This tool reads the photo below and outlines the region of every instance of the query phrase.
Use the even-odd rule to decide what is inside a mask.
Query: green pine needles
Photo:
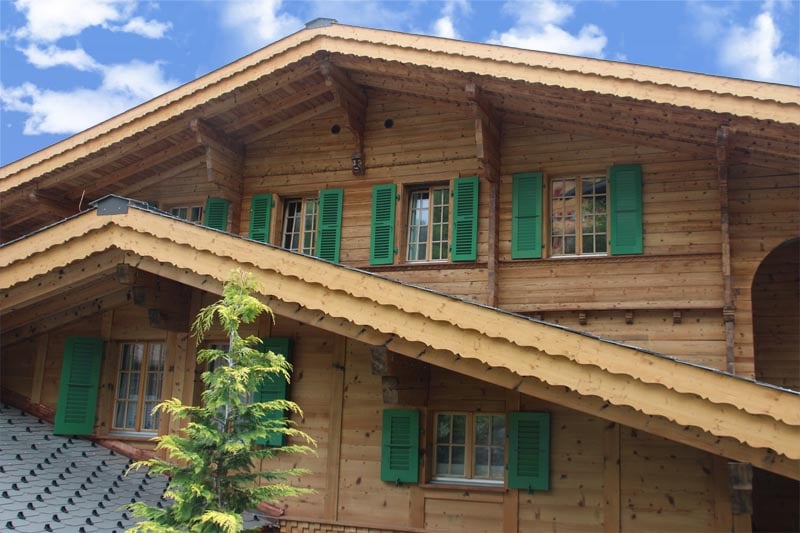
[[[137,462],[131,468],[148,468],[151,473],[168,475],[171,479],[165,497],[172,502],[161,509],[138,502],[128,505],[134,516],[144,518],[128,532],[156,532],[237,533],[243,531],[242,512],[256,508],[260,502],[275,502],[311,491],[289,485],[286,479],[308,473],[303,469],[261,470],[262,463],[278,454],[309,453],[315,445],[313,440],[284,417],[285,411],[303,415],[298,405],[288,400],[261,401],[258,392],[266,380],[289,380],[291,368],[284,355],[261,350],[261,340],[254,336],[243,338],[239,335],[240,325],[251,323],[264,312],[274,320],[272,310],[252,295],[258,289],[252,275],[235,270],[223,286],[223,299],[201,310],[192,326],[192,332],[199,344],[216,319],[228,335],[229,351],[209,349],[199,351],[197,361],[213,369],[202,374],[206,390],[202,393],[202,406],[185,406],[177,397],[160,403],[155,409],[168,414],[175,420],[187,421],[181,433],[156,437],[156,449],[166,451],[168,461],[155,458]],[[264,446],[276,433],[302,443],[276,447]]]

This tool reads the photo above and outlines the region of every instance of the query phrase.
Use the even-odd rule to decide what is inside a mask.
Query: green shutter
[[[511,412],[509,416],[509,461],[508,484],[509,488],[523,489],[531,491],[536,490],[549,490],[550,414],[542,412]]]
[[[103,340],[98,338],[82,337],[68,337],[65,344],[54,428],[54,433],[72,435],[89,435],[93,434],[103,351]]]
[[[281,376],[266,377],[254,395],[254,402],[268,402],[274,400],[283,400],[288,399],[288,384],[285,378]],[[291,362],[291,353],[290,338],[263,338],[261,348],[265,352],[271,351],[274,353],[283,355],[287,361]],[[284,445],[284,435],[279,433],[273,433],[268,439],[259,441],[258,444],[277,447]],[[285,417],[285,413],[277,411],[273,411],[268,414],[266,418],[270,420],[277,420]]]
[[[454,200],[452,230],[451,261],[475,261],[477,257],[478,203],[479,180],[477,176],[455,179],[453,196]]]
[[[227,200],[219,198],[208,198],[206,203],[204,225],[211,228],[223,231],[227,231],[228,227],[228,215],[229,203]]]
[[[318,232],[316,256],[332,262],[339,262],[340,252],[341,228],[343,193],[343,189],[330,189],[320,191]]]
[[[372,209],[372,222],[370,248],[370,265],[376,265],[392,264],[394,260],[394,241],[395,219],[396,189],[395,183],[373,186]]]
[[[272,203],[272,194],[261,194],[259,195],[254,195],[251,200],[249,234],[249,238],[260,242],[269,243],[269,233],[271,217]]]
[[[611,167],[610,176],[610,220],[611,224],[610,253],[614,255],[643,254],[642,192],[642,175],[640,165],[620,165]]]
[[[381,461],[381,480],[394,483],[416,483],[418,479],[419,451],[419,412],[414,409],[385,409],[383,413]]]
[[[543,199],[542,195],[543,187],[541,172],[513,175],[512,198],[512,259],[542,258],[542,207]]]

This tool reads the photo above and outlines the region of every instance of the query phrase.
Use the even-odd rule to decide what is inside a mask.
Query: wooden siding
[[[735,354],[736,374],[755,377],[754,361],[752,302],[751,290],[756,271],[770,252],[786,241],[800,236],[800,173],[787,174],[756,167],[735,166],[731,168],[730,181],[730,207],[732,278],[735,301]]]
[[[727,485],[716,482],[714,456],[582,413],[423,363],[425,391],[415,395],[412,404],[384,404],[381,373],[375,371],[371,346],[278,316],[274,326],[265,320],[245,329],[249,334],[292,337],[295,370],[290,395],[305,411],[296,423],[319,443],[316,455],[283,458],[263,467],[274,468],[295,464],[310,469],[312,473],[290,481],[314,489],[315,493],[284,502],[284,530],[339,531],[345,526],[370,531],[413,531],[421,530],[507,532],[545,529],[562,532],[663,530],[678,523],[688,530],[715,530],[726,516],[716,516],[716,504],[727,501]],[[397,486],[379,481],[382,409],[413,406],[422,412],[424,442],[431,440],[433,414],[440,409],[506,413],[517,410],[548,411],[551,415],[551,490],[533,493],[495,488],[440,486],[427,483],[432,455],[424,455],[421,484]],[[142,307],[126,305],[107,313],[97,320],[81,322],[50,332],[41,395],[42,403],[55,408],[61,355],[66,335],[107,335],[110,342],[104,374],[106,405],[98,413],[97,435],[104,435],[111,416],[118,340],[167,340],[170,367],[165,374],[163,397],[180,392],[191,399],[194,380],[185,381],[189,356],[193,342],[183,333],[169,333],[149,327]],[[610,332],[628,327],[619,311],[592,318],[587,326]],[[684,317],[692,336],[704,336],[706,313],[697,311]],[[194,291],[187,308],[194,310],[213,301],[215,296]],[[642,324],[660,321],[658,311],[636,316]],[[19,342],[11,353],[3,353],[3,368],[19,350],[31,346]],[[225,341],[217,328],[210,333],[207,342]],[[681,327],[664,328],[664,342]],[[160,431],[178,430],[165,419]],[[31,389],[26,385],[13,390],[27,396]],[[30,376],[32,371],[20,368],[14,374]],[[570,314],[562,313],[553,317],[566,322]],[[142,447],[147,443],[129,439]]]

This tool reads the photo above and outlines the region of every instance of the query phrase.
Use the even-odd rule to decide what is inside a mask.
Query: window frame
[[[401,221],[401,227],[402,243],[399,249],[403,250],[402,261],[406,264],[422,264],[451,262],[452,229],[453,203],[452,199],[453,183],[449,181],[435,181],[406,185],[403,189],[403,217]],[[411,231],[411,219],[413,212],[412,195],[422,191],[428,191],[428,228],[425,244],[426,248],[425,259],[410,259]],[[431,259],[433,248],[433,233],[432,212],[434,207],[431,202],[434,195],[434,190],[447,190],[444,196],[447,201],[446,219],[437,223],[445,228],[447,241],[437,241],[444,248],[444,258]]]
[[[505,487],[507,482],[506,466],[508,462],[508,413],[500,412],[467,411],[449,410],[436,410],[431,413],[432,429],[431,433],[432,440],[428,448],[431,455],[429,479],[432,484],[441,485],[472,485],[488,487]],[[440,416],[465,416],[464,475],[437,474],[439,447],[444,444],[439,443],[438,422]],[[474,471],[477,447],[487,446],[477,443],[475,431],[477,418],[483,416],[491,418],[501,417],[504,425],[502,443],[502,459],[501,468],[503,475],[501,479],[491,477],[491,448],[496,446],[491,440],[488,446],[490,450],[489,477],[476,477]]]
[[[610,198],[610,177],[607,171],[576,174],[554,175],[545,177],[545,201],[543,207],[546,213],[545,220],[546,225],[543,232],[548,257],[554,259],[568,259],[594,257],[605,257],[610,256],[610,243],[612,231],[610,221],[611,217]],[[554,183],[563,180],[576,180],[575,190],[580,192],[580,196],[576,196],[577,209],[582,210],[583,192],[582,180],[602,178],[605,182],[605,231],[604,236],[605,252],[582,252],[583,238],[583,214],[576,212],[575,219],[575,253],[556,253],[553,246],[554,210]],[[563,232],[562,239],[567,235]],[[593,232],[593,236],[600,235]],[[593,212],[591,216],[597,216]]]
[[[194,223],[201,224],[203,223],[204,209],[204,205],[177,205],[169,207],[169,212],[171,216]],[[184,209],[186,216],[181,216],[179,211]],[[193,213],[197,214],[196,219],[188,216]]]
[[[280,198],[282,209],[280,227],[280,247],[284,249],[311,256],[315,256],[318,238],[320,218],[320,200],[319,193],[310,193],[295,195]],[[297,237],[297,247],[293,248],[285,246],[286,241],[289,212],[289,205],[296,202],[300,203],[300,211],[298,216],[300,228]],[[310,201],[314,202],[315,209],[313,215],[313,228],[310,229],[305,226],[308,214],[306,210]],[[311,236],[311,243],[310,247],[306,247],[304,238],[307,234]]]
[[[152,415],[154,423],[152,428],[143,428],[143,422],[146,416],[145,409],[151,409],[162,401],[165,374],[167,363],[167,347],[165,341],[118,341],[117,346],[117,363],[115,371],[115,385],[110,425],[110,433],[116,435],[146,435],[151,436],[158,433],[161,422],[161,417],[159,413]],[[123,365],[126,346],[142,346],[143,357],[141,366],[138,372],[138,382],[136,394],[132,400],[129,394],[121,398],[122,373],[126,371]],[[153,355],[152,348],[160,347],[161,364],[160,373],[158,377],[158,399],[148,400],[145,396],[151,373],[149,369],[150,360]],[[135,403],[135,419],[133,428],[121,426],[117,426],[118,404],[121,400],[128,404]]]

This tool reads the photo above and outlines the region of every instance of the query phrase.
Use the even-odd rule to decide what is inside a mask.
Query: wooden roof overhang
[[[715,158],[718,128],[729,130],[729,162],[759,165],[795,173],[800,163],[800,88],[767,84],[619,63],[333,24],[301,31],[211,73],[30,156],[0,168],[0,226],[5,241],[75,213],[88,202],[111,193],[132,197],[150,185],[187,171],[204,172],[208,149],[236,155],[249,144],[326,113],[339,112],[360,145],[366,101],[372,91],[386,91],[463,105],[465,112],[477,112],[496,129],[501,121],[526,121],[546,128],[655,146],[700,158]]]
[[[240,268],[254,273],[264,291],[263,297],[276,313],[369,344],[386,346],[389,350],[469,376],[740,461],[796,479],[800,477],[800,394],[780,389],[466,301],[199,226],[130,204],[119,214],[97,216],[102,210],[91,210],[0,247],[0,293],[3,343],[10,343],[5,319],[21,313],[34,321],[37,314],[30,309],[47,308],[65,295],[81,295],[86,287],[100,286],[91,294],[78,297],[82,313],[71,313],[77,318],[125,303],[111,278],[120,263],[184,285],[218,293],[231,270]],[[19,339],[38,330],[16,321],[13,326]]]

